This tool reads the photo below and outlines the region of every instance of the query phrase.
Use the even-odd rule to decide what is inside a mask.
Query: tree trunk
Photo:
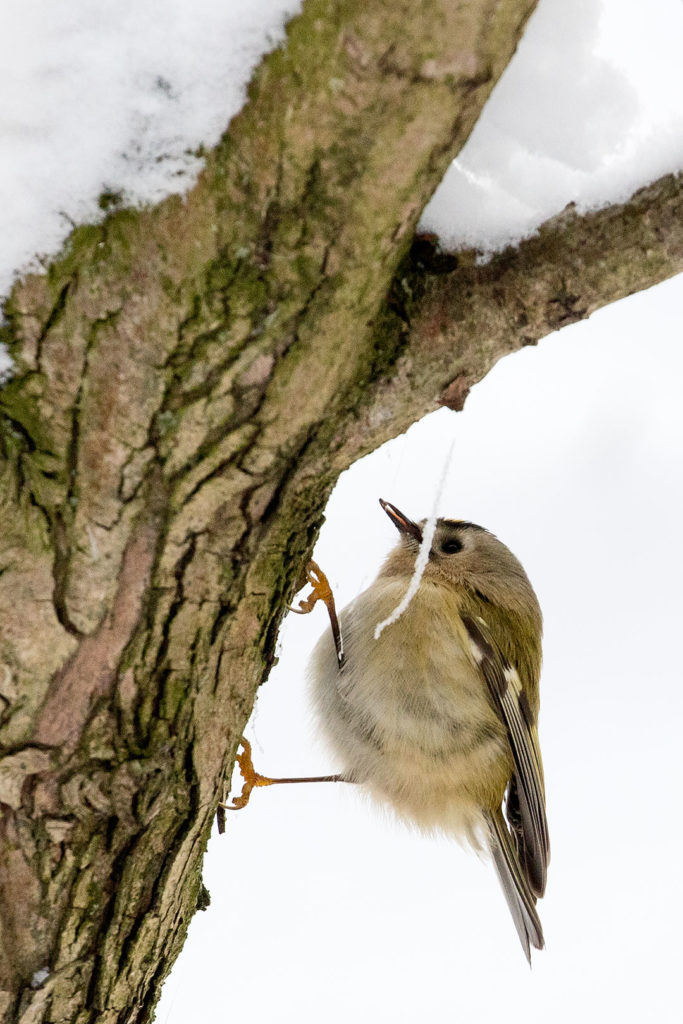
[[[257,690],[272,665],[277,628],[317,535],[326,499],[341,469],[439,404],[461,409],[468,389],[504,353],[683,268],[681,186],[667,178],[623,206],[581,218],[569,212],[521,247],[480,268],[465,254],[440,258],[424,240],[411,246],[416,221],[513,52],[534,0],[336,2],[307,0],[303,14],[290,24],[286,46],[267,57],[254,77],[247,105],[208,160],[200,181],[186,198],[172,197],[152,210],[112,212],[100,225],[78,228],[49,272],[18,284],[7,305],[4,335],[17,366],[14,378],[0,393],[2,535],[0,541],[0,1011],[7,1022],[147,1022],[195,910],[202,905],[201,861],[222,786]]]

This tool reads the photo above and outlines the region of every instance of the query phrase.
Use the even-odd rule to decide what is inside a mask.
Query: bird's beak
[[[399,531],[410,536],[415,539],[418,543],[422,543],[422,530],[417,524],[406,516],[394,505],[380,498],[379,503]]]

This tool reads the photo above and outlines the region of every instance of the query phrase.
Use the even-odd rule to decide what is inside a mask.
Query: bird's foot
[[[243,736],[241,740],[242,751],[237,753],[236,759],[243,782],[242,790],[239,796],[233,797],[232,803],[220,803],[218,807],[227,810],[236,810],[243,809],[248,804],[253,788],[272,785],[277,781],[264,776],[257,772],[253,765],[251,743]]]
[[[312,586],[312,592],[308,597],[300,600],[298,608],[291,607],[290,611],[300,614],[308,614],[313,610],[318,601],[322,601],[327,606],[339,667],[343,665],[344,659],[343,642],[332,589],[326,576],[315,561],[311,560],[307,565],[305,570],[306,582]]]
[[[334,599],[328,579],[315,561],[310,560],[305,568],[305,582],[313,588],[311,594],[298,602],[298,608],[291,607],[290,611],[300,614],[309,614],[313,609],[318,601],[322,600],[329,609],[334,606]]]
[[[251,753],[251,744],[243,737],[241,741],[243,749],[237,756],[236,760],[243,780],[243,786],[240,795],[233,798],[232,803],[218,803],[219,811],[243,809],[248,803],[253,789],[259,787],[281,784],[352,781],[339,774],[323,776],[307,777],[273,778],[263,776],[254,769]]]

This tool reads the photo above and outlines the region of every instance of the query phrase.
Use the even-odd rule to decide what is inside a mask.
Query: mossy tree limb
[[[439,254],[427,240],[418,238],[398,270],[385,306],[383,324],[397,351],[405,345],[390,374],[369,391],[358,417],[342,424],[333,444],[365,454],[442,405],[460,412],[471,387],[485,375],[502,356],[537,342],[552,332],[591,315],[597,309],[683,272],[683,176],[668,175],[635,193],[627,202],[580,214],[573,205],[544,224],[535,235],[480,266],[474,252]]]
[[[9,1022],[145,1022],[202,895],[201,859],[222,784],[260,683],[272,664],[277,627],[317,534],[326,497],[341,469],[442,400],[457,407],[464,389],[500,355],[601,304],[681,270],[681,243],[670,215],[681,194],[675,181],[620,210],[554,222],[544,234],[482,269],[461,258],[453,270],[409,247],[420,211],[469,132],[511,54],[534,3],[529,0],[479,0],[470,4],[308,0],[283,49],[267,58],[254,77],[247,105],[213,153],[195,190],[150,210],[114,212],[99,226],[78,229],[48,272],[17,285],[8,304],[8,339],[18,372],[0,394],[2,452],[0,562],[0,1009]],[[631,274],[638,237],[645,255]],[[634,217],[627,239],[618,225]]]

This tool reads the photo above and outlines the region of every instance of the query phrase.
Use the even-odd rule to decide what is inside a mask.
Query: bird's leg
[[[244,808],[248,802],[253,788],[269,786],[275,784],[314,782],[328,782],[351,781],[346,779],[341,775],[333,775],[313,777],[281,778],[272,778],[263,776],[254,769],[251,753],[251,745],[243,736],[241,743],[243,750],[237,754],[237,761],[243,780],[243,786],[241,794],[233,799],[232,804],[220,803],[219,808],[225,810],[238,810]]]
[[[237,761],[243,780],[242,794],[234,798],[231,804],[219,803],[219,828],[221,832],[225,810],[239,810],[246,806],[254,788],[287,783],[354,781],[341,775],[294,778],[271,778],[263,776],[254,769],[249,741],[242,737],[242,751],[237,754]],[[327,606],[337,656],[338,666],[341,670],[344,662],[343,642],[333,594],[327,577],[316,563],[311,560],[307,565],[305,570],[306,580],[312,587],[312,593],[306,598],[299,601],[299,608],[289,608],[298,614],[309,614],[320,600]]]
[[[335,646],[339,668],[343,667],[344,661],[343,641],[334,599],[331,587],[327,578],[315,561],[310,560],[305,569],[306,580],[312,587],[312,592],[309,597],[299,601],[299,609],[291,607],[290,611],[300,614],[307,614],[311,612],[318,601],[322,601],[327,607]]]

